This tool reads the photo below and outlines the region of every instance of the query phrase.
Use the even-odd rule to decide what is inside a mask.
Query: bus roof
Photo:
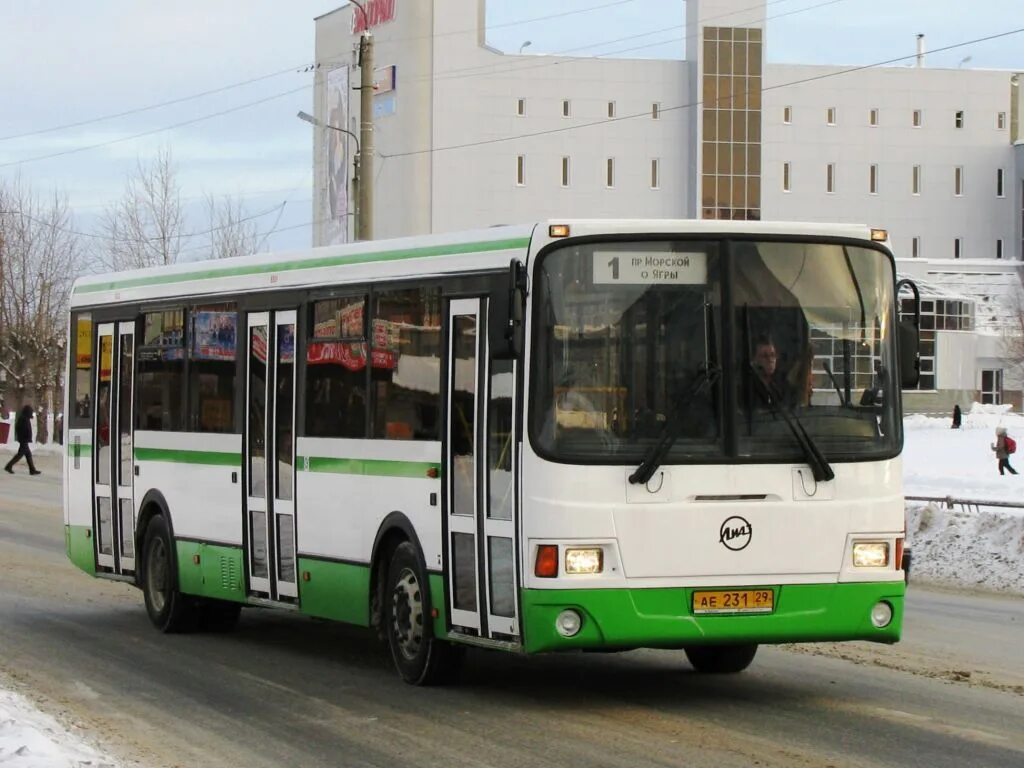
[[[549,241],[549,224],[569,225],[571,235],[628,234],[682,234],[835,237],[870,240],[871,230],[865,225],[777,222],[664,219],[570,219],[566,218],[526,225],[493,227],[481,230],[356,243],[279,253],[268,253],[228,259],[192,262],[79,278],[73,286],[71,307],[82,307],[188,297],[212,297],[273,289],[302,288],[333,284],[362,283],[377,279],[402,279],[505,268],[514,256],[526,261],[536,229],[535,249]]]

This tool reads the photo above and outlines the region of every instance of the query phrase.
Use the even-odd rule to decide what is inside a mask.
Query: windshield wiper
[[[658,439],[652,446],[637,469],[627,478],[631,484],[646,484],[652,477],[679,436],[683,419],[699,394],[717,381],[721,373],[721,369],[713,365],[702,366],[689,389],[674,409],[671,417],[663,427]]]
[[[757,367],[751,364],[752,378],[762,397],[767,403],[773,412],[781,416],[795,437],[802,450],[816,482],[830,481],[835,478],[834,472],[829,463],[807,432],[797,415],[785,405],[778,390],[773,383],[763,381],[758,374]]]

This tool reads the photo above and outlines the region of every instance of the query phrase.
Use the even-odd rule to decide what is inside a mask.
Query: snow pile
[[[1019,511],[984,508],[979,512],[969,512],[957,507],[950,509],[941,504],[915,505],[910,501],[907,506],[907,541],[913,552],[912,579],[954,587],[972,588],[1024,594],[1024,516]]]
[[[1024,508],[1003,508],[980,505],[976,508],[907,501],[907,542],[913,552],[912,579],[958,587],[983,589],[1024,594]],[[1024,504],[1024,474],[1000,476],[992,447],[996,427],[1003,427],[1024,446],[1024,417],[1012,413],[1010,406],[974,405],[964,414],[962,429],[952,430],[950,417],[938,418],[916,415],[905,418],[904,489],[907,496],[950,497],[975,501],[1001,501]],[[1020,452],[1010,458],[1024,472],[1024,461]]]
[[[108,768],[116,768],[117,763],[105,757],[60,726],[53,718],[39,711],[23,697],[13,692],[0,689],[0,765],[4,768]]]

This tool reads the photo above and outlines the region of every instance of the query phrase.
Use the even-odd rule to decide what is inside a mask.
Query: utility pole
[[[358,207],[356,240],[374,240],[374,123],[373,106],[374,84],[374,43],[370,28],[370,20],[361,2],[351,0],[363,17],[363,29],[359,42],[360,90],[360,147],[358,155],[359,164]]]

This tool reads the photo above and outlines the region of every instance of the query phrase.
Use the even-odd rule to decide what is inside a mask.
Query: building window
[[[1005,197],[1004,182],[1004,170],[1001,168],[997,170],[996,187],[996,191],[997,197],[1001,198]]]
[[[959,110],[955,112],[955,118],[954,120],[955,128],[962,129],[964,126],[965,115],[963,110]]]
[[[912,258],[919,258],[921,250],[921,240],[919,236],[914,236],[912,239]]]
[[[563,156],[561,160],[561,187],[569,187],[571,182],[571,161],[569,156]]]
[[[785,106],[783,109],[783,124],[792,124],[792,106]]]
[[[912,195],[921,195],[921,178],[922,170],[920,165],[914,165],[912,171]]]
[[[610,100],[607,105],[607,116],[611,119],[616,117],[616,102]]]
[[[954,180],[954,192],[955,196],[963,196],[963,188],[964,176],[963,167],[959,166],[955,167]]]
[[[832,126],[836,125],[836,107],[831,107],[827,109],[827,125]]]
[[[567,118],[571,116],[571,104],[570,100],[562,100],[562,117]]]
[[[652,104],[652,119],[656,120],[660,119],[661,113],[661,104],[657,102]]]
[[[1006,112],[999,112],[997,115],[997,130],[1006,130]]]
[[[954,258],[959,260],[962,256],[962,238],[957,237],[954,241]]]
[[[973,327],[973,305],[971,301],[924,298],[921,302],[920,349],[921,378],[917,390],[927,391],[935,389],[936,351],[936,330],[970,331]],[[903,297],[900,308],[900,319],[909,319],[913,313],[913,299]]]
[[[869,125],[876,128],[879,124],[879,110],[876,108],[871,108],[869,115]]]
[[[922,111],[919,109],[914,109],[912,115],[912,127],[917,128],[922,127]]]
[[[783,171],[782,186],[784,192],[791,192],[791,162],[783,162]]]
[[[305,434],[310,437],[366,438],[368,406],[366,365],[367,355],[365,318],[366,296],[357,295],[317,301],[309,306],[309,331],[306,345],[305,392],[306,401]]]
[[[525,105],[525,99],[520,97],[517,101],[517,116],[525,116],[526,112]]]
[[[878,164],[871,164],[869,170],[869,193],[873,195],[878,195]]]
[[[996,239],[996,259],[1003,259],[1003,247],[1004,243],[1003,239]]]
[[[525,176],[526,164],[526,160],[525,155],[519,155],[517,158],[517,186],[525,186],[526,180]]]
[[[615,162],[614,158],[607,158],[606,163],[606,188],[612,188],[615,186]]]
[[[834,163],[827,164],[826,181],[826,192],[831,194],[835,192],[836,172],[836,168]]]
[[[234,431],[237,330],[237,307],[233,304],[199,306],[190,312],[191,340],[189,344],[189,389],[191,430],[200,432],[230,433]]]
[[[660,159],[655,158],[651,160],[651,188],[656,190],[660,188]]]
[[[982,385],[981,390],[982,404],[1000,405],[1002,392],[1002,370],[982,370]]]

